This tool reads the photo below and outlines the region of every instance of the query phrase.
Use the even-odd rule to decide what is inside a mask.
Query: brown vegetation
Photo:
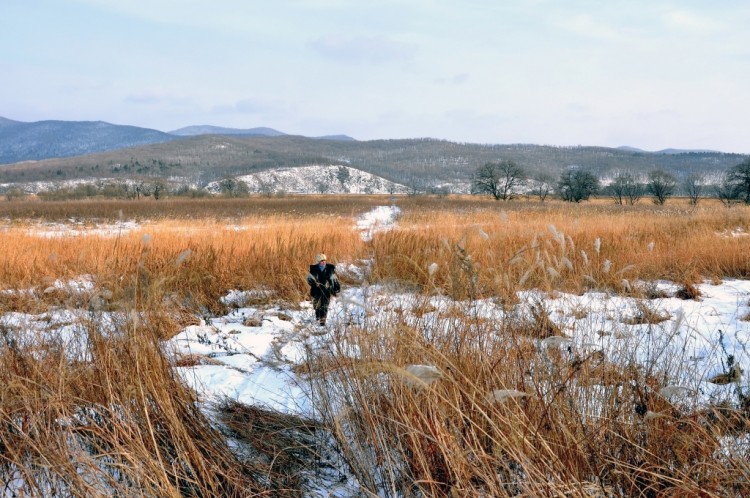
[[[493,323],[476,317],[458,300],[487,297],[511,306],[517,291],[530,288],[579,292],[594,289],[648,296],[639,280],[670,279],[690,288],[703,278],[750,277],[746,239],[727,236],[727,231],[748,231],[748,207],[725,208],[708,202],[693,210],[678,203],[667,207],[518,202],[501,204],[473,198],[401,198],[396,201],[402,212],[398,228],[364,242],[353,228],[355,217],[387,198],[288,197],[273,199],[75,203],[0,203],[0,215],[6,219],[0,246],[0,312],[22,311],[40,314],[51,307],[91,311],[86,345],[75,360],[54,341],[31,338],[22,328],[0,327],[0,473],[10,490],[17,478],[25,483],[17,495],[30,494],[152,496],[293,496],[299,493],[293,469],[302,468],[317,430],[327,429],[334,435],[354,473],[368,490],[408,496],[742,496],[750,492],[747,447],[720,439],[728,433],[747,438],[747,405],[700,410],[665,400],[658,391],[672,379],[665,366],[653,365],[645,372],[629,362],[596,352],[575,359],[566,357],[563,333],[554,327],[541,302],[528,322]],[[314,422],[229,403],[222,407],[226,430],[265,458],[244,459],[229,451],[221,433],[203,415],[192,392],[179,382],[158,344],[198,317],[223,311],[218,298],[231,289],[270,289],[270,298],[295,302],[305,298],[304,274],[313,254],[324,250],[333,263],[373,259],[369,282],[393,283],[428,294],[440,293],[457,299],[455,306],[442,312],[420,303],[416,316],[444,312],[452,318],[449,330],[429,331],[426,322],[401,319],[369,328],[344,327],[325,350],[311,357],[297,370],[309,374],[323,420]],[[111,233],[75,236],[40,236],[41,222],[72,218],[83,227],[113,223]],[[440,373],[428,382],[410,382],[409,364],[433,365]],[[113,311],[121,319],[107,333],[93,311]],[[91,280],[90,288],[72,290],[55,282],[83,279]],[[643,306],[640,323],[653,323],[665,317]],[[178,358],[180,366],[201,362],[201,358]],[[133,218],[140,224],[133,229],[122,223]],[[537,342],[556,337],[541,349]]]

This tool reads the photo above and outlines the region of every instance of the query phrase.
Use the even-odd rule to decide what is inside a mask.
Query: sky
[[[0,117],[26,122],[50,119],[105,122],[170,131],[190,125],[210,125],[237,128],[271,127],[285,133],[309,136],[343,134],[362,140],[429,137],[467,143],[622,146],[653,150],[672,148],[750,153],[750,2],[735,0],[606,0],[369,0],[3,0],[0,4]]]

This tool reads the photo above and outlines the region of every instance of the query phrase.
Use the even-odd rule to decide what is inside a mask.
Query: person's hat
[[[327,260],[327,258],[325,254],[321,253],[321,254],[316,255],[315,259],[316,263],[320,263],[323,260]]]

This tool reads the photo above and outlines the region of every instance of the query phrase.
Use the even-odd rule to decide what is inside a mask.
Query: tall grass
[[[7,289],[37,287],[43,289],[54,279],[73,279],[83,275],[91,276],[99,285],[115,293],[115,299],[137,297],[132,279],[145,270],[151,283],[164,294],[177,293],[182,301],[204,306],[217,302],[218,297],[228,289],[246,289],[261,287],[273,290],[278,298],[300,299],[305,289],[304,280],[298,277],[317,252],[325,251],[342,260],[355,260],[367,255],[358,234],[352,231],[351,217],[331,216],[298,217],[272,215],[228,221],[182,221],[166,220],[145,223],[136,229],[116,225],[109,226],[107,235],[49,236],[38,226],[13,226],[2,235],[3,242],[0,246],[0,280]]]
[[[9,318],[0,322],[0,407],[2,460],[0,474],[6,496],[297,496],[299,485],[283,470],[256,457],[241,459],[230,451],[224,434],[201,412],[196,395],[176,378],[160,344],[187,324],[223,311],[218,298],[231,288],[266,288],[275,299],[303,299],[298,274],[320,250],[356,260],[358,235],[351,232],[351,216],[342,224],[339,217],[314,212],[296,217],[270,212],[263,216],[180,222],[170,219],[148,220],[134,230],[120,223],[106,227],[107,233],[50,236],[41,220],[14,220],[2,235],[0,311]],[[55,311],[69,317],[66,326],[55,323]],[[10,312],[24,312],[28,318],[18,322]],[[90,230],[100,220],[89,219],[83,225]]]
[[[487,202],[473,198],[399,199],[399,226],[365,243],[353,228],[355,216],[388,199],[276,198],[245,201],[197,201],[95,204],[0,203],[9,218],[0,237],[0,313],[26,312],[38,322],[52,321],[48,310],[70,310],[80,324],[73,342],[11,320],[0,327],[0,447],[0,471],[7,496],[276,496],[299,495],[298,483],[265,459],[230,452],[224,438],[253,439],[256,426],[258,437],[278,439],[249,447],[283,456],[280,460],[297,466],[300,453],[287,453],[296,442],[307,444],[321,421],[332,432],[358,479],[367,491],[395,496],[741,496],[750,493],[747,438],[747,406],[698,407],[673,403],[659,394],[660,386],[681,383],[683,374],[668,354],[656,355],[647,367],[633,365],[628,349],[609,359],[592,350],[573,357],[565,346],[539,342],[558,333],[540,301],[528,319],[489,320],[476,313],[472,299],[493,298],[511,310],[521,289],[584,291],[588,288],[644,296],[649,290],[640,280],[670,279],[688,286],[705,278],[748,277],[750,269],[747,249],[748,207],[727,209],[705,202],[693,211],[678,203],[666,207]],[[230,403],[222,408],[225,427],[218,427],[206,417],[193,393],[177,380],[160,343],[191,322],[223,312],[219,298],[230,289],[270,289],[269,299],[295,303],[306,297],[305,275],[312,256],[323,250],[335,264],[371,259],[366,280],[416,292],[414,306],[390,318],[372,316],[364,326],[349,324],[336,329],[327,349],[311,356],[297,370],[311,378],[320,422],[290,420]],[[42,236],[40,223],[72,217],[80,228],[106,224],[111,233],[74,236]],[[436,329],[425,316],[438,312],[448,325]],[[658,310],[643,309],[642,320],[658,320]],[[425,365],[432,376],[422,380],[413,365]],[[71,290],[66,281],[90,283],[82,290]],[[437,310],[430,299],[437,296],[450,304]],[[136,217],[137,227],[124,223]]]
[[[677,330],[634,338],[608,353],[566,339],[550,320],[541,303],[534,305],[528,319],[512,313],[492,320],[477,313],[476,302],[447,300],[440,306],[417,299],[410,304],[400,303],[392,315],[375,314],[362,325],[339,328],[325,353],[309,359],[308,366],[323,418],[335,433],[361,483],[390,496],[693,496],[697,497],[744,496],[750,492],[747,437],[750,430],[750,405],[741,390],[734,401],[711,407],[672,399],[662,388],[691,384],[692,374],[685,369],[685,356],[674,336]],[[659,323],[665,316],[643,304],[637,323]],[[473,267],[464,264],[464,282],[471,286]],[[429,320],[414,319],[426,309],[433,315]],[[643,363],[635,361],[639,351],[650,351]],[[457,294],[471,295],[473,291],[467,288]]]
[[[93,313],[80,319],[76,341],[66,342],[53,332],[41,333],[14,323],[0,325],[0,377],[2,384],[0,411],[2,457],[0,474],[5,496],[240,496],[264,490],[252,473],[238,463],[219,432],[211,426],[198,407],[195,394],[177,380],[159,345],[162,334],[156,307],[142,313],[136,310],[118,315],[114,323],[101,323]]]
[[[486,296],[511,294],[519,288],[565,289],[580,292],[593,286],[625,291],[624,281],[668,279],[681,283],[695,283],[701,279],[746,278],[750,273],[750,260],[745,257],[748,225],[747,208],[727,209],[715,204],[696,210],[685,209],[680,205],[661,210],[648,206],[624,209],[620,206],[601,205],[573,206],[558,203],[505,205],[497,202],[493,207],[486,206],[460,209],[455,206],[409,210],[399,219],[399,229],[382,235],[372,243],[379,264],[375,267],[377,278],[406,280],[422,287],[461,288]],[[477,281],[471,287],[455,282],[461,274],[460,267],[471,264]],[[433,262],[439,266],[432,276],[426,270]]]

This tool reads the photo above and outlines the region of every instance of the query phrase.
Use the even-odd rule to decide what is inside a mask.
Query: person
[[[307,276],[307,281],[310,286],[310,294],[313,300],[313,305],[315,312],[315,317],[320,325],[325,325],[329,305],[331,296],[336,296],[340,291],[340,284],[337,276],[335,273],[335,265],[327,263],[327,259],[326,255],[321,253],[315,256],[315,264],[310,265],[310,270]]]

